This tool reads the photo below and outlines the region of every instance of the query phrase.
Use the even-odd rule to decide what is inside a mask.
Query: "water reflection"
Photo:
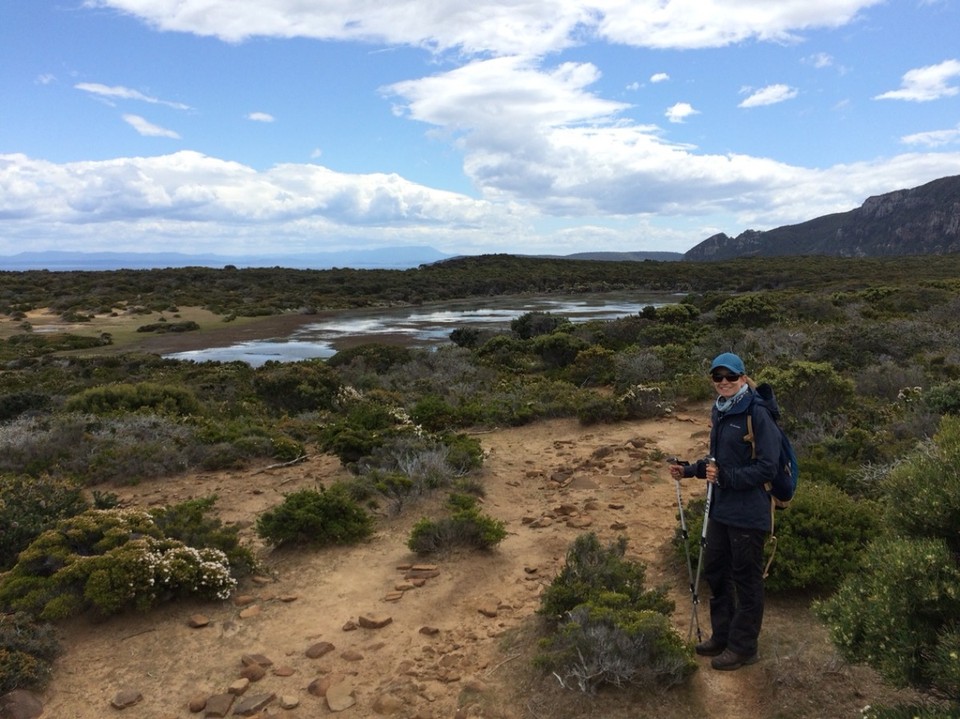
[[[585,296],[543,297],[497,297],[480,300],[460,300],[434,305],[401,308],[353,310],[343,311],[304,326],[288,337],[244,342],[225,347],[216,347],[165,355],[171,358],[196,361],[242,361],[257,367],[268,361],[290,362],[313,358],[329,358],[347,343],[389,341],[412,347],[432,347],[449,342],[450,333],[461,326],[495,330],[508,329],[511,321],[527,313],[537,311],[563,316],[576,323],[591,320],[608,320],[638,313],[644,307],[676,303],[675,296],[629,293],[605,293]]]

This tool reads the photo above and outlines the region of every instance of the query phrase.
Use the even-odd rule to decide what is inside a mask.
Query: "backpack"
[[[780,453],[777,465],[777,473],[771,482],[767,482],[764,486],[770,497],[771,505],[771,517],[770,536],[772,549],[763,574],[764,580],[768,575],[777,549],[777,538],[775,532],[775,512],[788,507],[796,492],[799,476],[799,469],[797,456],[790,440],[779,424],[779,410],[775,401],[772,387],[767,383],[756,386],[756,391],[759,397],[770,410],[780,437]],[[743,439],[751,444],[751,458],[756,460],[756,443],[753,427],[752,408],[747,414],[747,433]]]
[[[780,453],[777,472],[772,481],[765,484],[765,488],[770,495],[776,509],[784,509],[788,507],[796,492],[799,470],[797,456],[789,438],[777,422],[776,426],[780,436]],[[743,440],[750,442],[752,446],[751,458],[756,460],[756,448],[753,428],[752,415],[747,413],[747,433]]]
[[[765,484],[765,488],[770,495],[775,509],[783,509],[787,507],[794,496],[797,488],[799,471],[797,455],[789,438],[785,433],[779,423],[780,414],[775,401],[772,386],[765,383],[757,386],[755,391],[766,407],[771,410],[771,414],[780,437],[780,453],[777,465],[777,472],[772,481]],[[744,441],[751,443],[751,458],[756,460],[756,446],[751,409],[746,418],[747,433],[744,437]]]

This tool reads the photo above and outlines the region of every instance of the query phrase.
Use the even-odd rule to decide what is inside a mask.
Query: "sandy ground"
[[[678,576],[667,545],[676,527],[676,491],[662,456],[702,456],[707,429],[705,407],[661,420],[586,428],[569,419],[479,434],[487,455],[484,470],[484,512],[505,522],[510,534],[495,551],[425,559],[411,554],[405,545],[411,525],[429,509],[427,501],[396,516],[381,516],[375,536],[358,546],[318,550],[272,550],[259,544],[249,525],[243,532],[264,563],[261,576],[246,581],[228,602],[165,606],[147,615],[132,614],[102,621],[78,620],[63,627],[64,655],[57,663],[54,680],[43,697],[47,716],[63,719],[98,719],[112,714],[111,701],[126,688],[142,695],[142,700],[121,712],[129,719],[168,719],[191,716],[187,703],[195,696],[224,692],[239,678],[243,655],[263,654],[274,666],[244,694],[276,693],[277,697],[259,716],[312,717],[330,713],[325,700],[308,692],[309,684],[322,675],[347,682],[356,703],[342,714],[357,717],[558,716],[536,713],[520,682],[530,674],[528,650],[509,647],[535,624],[540,594],[562,565],[568,546],[582,531],[595,531],[604,542],[625,534],[629,539],[628,555],[648,565],[648,585],[670,584],[679,604],[675,620],[685,636],[691,618],[689,591]],[[247,523],[295,489],[332,481],[344,472],[334,457],[316,456],[294,466],[186,476],[142,484],[119,492],[126,504],[162,505],[215,493],[223,520]],[[703,661],[683,701],[698,703],[697,695],[711,696],[712,716],[764,716],[753,667],[732,673],[713,672]],[[438,571],[420,587],[409,587],[405,566],[431,563]],[[346,629],[363,615],[393,620],[381,629]],[[305,656],[308,647],[324,640],[336,648],[318,660]],[[197,613],[208,617],[209,625],[192,629],[188,620]],[[298,707],[280,709],[279,697],[296,697]],[[628,704],[603,716],[633,716]],[[705,606],[699,612],[701,624],[708,629]],[[683,490],[694,494],[702,489],[694,483]],[[736,702],[717,701],[730,694]]]

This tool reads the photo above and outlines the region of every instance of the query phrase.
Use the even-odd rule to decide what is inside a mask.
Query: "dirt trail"
[[[530,625],[542,591],[562,565],[567,548],[579,533],[593,530],[604,542],[626,534],[630,556],[647,564],[649,585],[669,584],[677,602],[676,623],[685,635],[690,621],[690,600],[685,571],[680,575],[667,547],[676,526],[676,493],[662,456],[703,456],[707,434],[707,410],[701,407],[665,419],[586,428],[571,420],[556,420],[478,435],[486,451],[484,512],[506,522],[509,534],[494,553],[461,555],[433,561],[438,571],[420,587],[410,588],[401,567],[425,561],[408,552],[405,543],[412,524],[430,508],[427,503],[379,521],[377,535],[359,546],[318,551],[258,549],[264,563],[263,577],[244,583],[233,600],[222,603],[166,606],[147,615],[128,615],[97,623],[82,619],[64,626],[65,655],[58,661],[53,682],[43,698],[47,716],[63,719],[100,719],[115,711],[108,706],[119,690],[132,687],[144,699],[121,713],[124,719],[169,719],[192,716],[186,705],[193,696],[222,692],[238,679],[243,654],[261,653],[274,661],[273,670],[246,692],[298,697],[300,706],[285,711],[275,701],[261,715],[295,718],[328,715],[324,700],[306,691],[317,677],[336,675],[350,683],[357,703],[342,715],[365,718],[383,713],[402,718],[493,716],[512,719],[540,716],[513,698],[524,658],[504,647],[517,632]],[[292,490],[331,481],[344,473],[334,458],[318,456],[298,465],[262,471],[210,473],[142,484],[119,492],[126,503],[150,506],[217,494],[217,508],[225,520],[248,522]],[[716,719],[765,716],[756,666],[729,673],[714,672],[703,659],[683,700],[707,710],[698,714]],[[363,613],[393,619],[383,629],[344,629]],[[608,696],[603,715],[608,719],[636,716],[632,707]],[[336,648],[317,660],[305,656],[306,648],[323,640]],[[187,620],[199,612],[207,616],[210,624],[196,630]],[[706,636],[710,627],[705,601],[698,614]],[[475,694],[487,696],[471,710],[465,698]],[[685,499],[703,489],[693,483],[684,485]],[[257,543],[249,526],[243,536]],[[387,601],[398,590],[402,598]]]

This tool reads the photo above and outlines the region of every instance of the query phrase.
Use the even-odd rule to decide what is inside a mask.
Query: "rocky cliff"
[[[720,260],[746,256],[826,255],[852,257],[939,254],[960,252],[960,175],[939,179],[915,188],[900,190],[868,198],[859,208],[846,212],[823,216],[800,224],[785,226],[766,231],[748,230],[733,238],[721,233],[708,238],[687,252],[682,259],[693,261]]]

